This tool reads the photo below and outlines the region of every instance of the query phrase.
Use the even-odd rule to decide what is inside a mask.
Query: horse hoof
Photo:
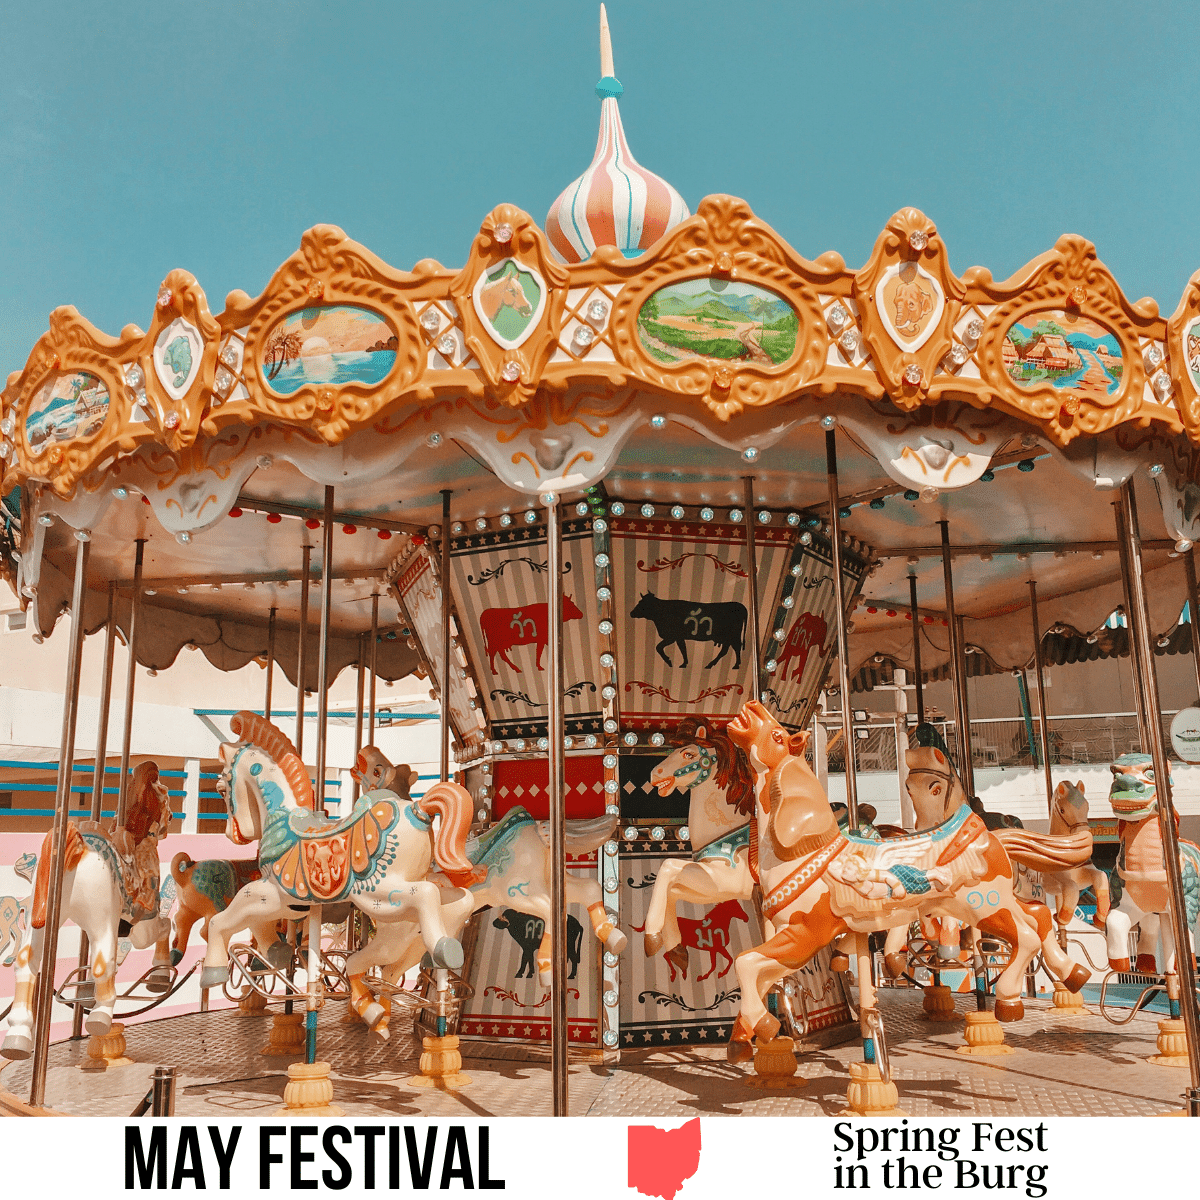
[[[648,932],[644,934],[644,952],[647,957],[651,957],[658,953],[661,949],[663,944],[663,938],[661,934],[653,934]]]
[[[32,1039],[30,1034],[26,1031],[14,1028],[9,1028],[0,1049],[0,1056],[10,1060],[17,1061],[28,1059],[32,1053]]]
[[[731,1040],[727,1046],[727,1061],[734,1064],[750,1060],[753,1056],[753,1049],[750,1043],[738,1040]]]
[[[433,956],[436,966],[457,970],[461,969],[465,960],[461,943],[455,938],[445,936],[438,941],[433,951]]]
[[[538,981],[540,986],[548,988],[552,988],[552,971],[548,969],[544,971],[539,970],[538,975]]]
[[[280,938],[270,945],[266,952],[266,958],[271,967],[280,970],[286,970],[292,961],[292,947]]]
[[[387,1013],[383,1006],[377,1002],[370,1002],[360,1013],[361,1018],[368,1026],[372,1032],[376,1031],[377,1026],[386,1019]]]
[[[625,934],[618,928],[614,928],[606,940],[605,945],[606,950],[616,955],[620,955],[624,950],[628,944],[628,940]]]
[[[203,990],[221,986],[229,979],[229,970],[227,965],[211,967],[206,965],[202,969],[199,986]]]
[[[1064,986],[1070,993],[1078,993],[1091,976],[1091,972],[1080,964],[1076,964],[1063,981]]]
[[[89,1035],[103,1035],[109,1032],[112,1022],[112,1015],[106,1011],[93,1010],[88,1016],[85,1023],[85,1028]]]
[[[776,1037],[781,1027],[779,1020],[768,1012],[763,1015],[754,1028],[754,1034],[760,1041],[765,1042]]]
[[[385,1021],[371,1028],[370,1033],[383,1042],[388,1042],[390,1038],[390,1034],[389,1027]]]
[[[907,959],[905,954],[897,952],[884,955],[884,964],[887,974],[893,979],[902,977],[907,967]]]
[[[1148,954],[1138,954],[1136,958],[1136,963],[1135,970],[1139,973],[1151,975],[1157,974],[1157,961],[1154,955]]]
[[[163,993],[169,991],[171,983],[170,969],[164,965],[159,965],[152,968],[147,979],[146,988],[151,993]]]
[[[170,965],[175,968],[182,960],[183,956],[183,952],[177,949],[172,949],[170,952]]]
[[[957,959],[959,955],[959,948],[956,946],[950,946],[939,943],[936,949],[936,955],[939,960],[948,961]]]
[[[1012,1000],[1006,1000],[998,997],[995,1002],[995,1017],[1000,1022],[1014,1022],[1024,1018],[1024,1008],[1022,1000],[1018,999]]]

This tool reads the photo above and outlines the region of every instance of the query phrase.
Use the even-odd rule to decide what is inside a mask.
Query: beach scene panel
[[[1002,347],[1003,364],[1010,378],[1021,387],[1030,388],[1047,383],[1058,389],[1070,389],[1080,394],[1101,397],[1113,395],[1120,386],[1123,375],[1123,359],[1119,341],[1114,333],[1086,316],[1051,310],[1030,315],[1008,328]]]
[[[799,322],[797,313],[782,297],[768,290],[746,283],[708,277],[669,285],[649,296],[638,313],[638,332],[641,345],[655,361],[671,364],[697,359],[750,363],[769,368],[785,362],[795,353]]]
[[[57,374],[49,381],[32,401],[25,419],[25,433],[28,444],[35,453],[51,444],[79,437],[87,437],[99,431],[105,421],[109,405],[109,394],[104,382],[89,373],[80,371]]]
[[[395,362],[398,345],[397,334],[385,318],[372,310],[350,305],[320,305],[294,312],[283,318],[271,331],[262,349],[260,365],[263,377],[272,391],[284,396],[293,394],[305,385],[376,384],[387,376]]]

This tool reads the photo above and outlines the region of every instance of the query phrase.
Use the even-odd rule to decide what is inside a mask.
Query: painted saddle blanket
[[[982,820],[964,805],[948,821],[932,830],[902,838],[880,841],[845,834],[845,846],[833,856],[826,870],[831,894],[831,907],[836,915],[875,916],[914,906],[931,893],[953,891],[981,880],[987,872],[986,853],[988,834]]]
[[[348,898],[356,882],[374,874],[388,844],[388,832],[403,818],[422,830],[429,830],[430,821],[416,811],[413,805],[382,791],[364,793],[349,816],[335,821],[306,809],[274,810],[260,841],[259,861],[284,891],[301,901],[323,904]]]

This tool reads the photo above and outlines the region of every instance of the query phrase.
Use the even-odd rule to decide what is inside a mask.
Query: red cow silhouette
[[[485,651],[489,657],[492,675],[496,674],[495,658],[498,654],[503,661],[520,674],[520,669],[508,656],[507,651],[515,646],[537,644],[536,666],[539,671],[543,670],[541,659],[548,637],[548,602],[514,608],[495,608],[483,610],[479,618],[485,641]],[[563,596],[563,621],[582,619],[582,613],[569,596]]]
[[[710,965],[708,971],[696,978],[696,983],[704,980],[716,970],[718,954],[725,959],[726,964],[716,977],[723,978],[734,963],[728,951],[730,923],[735,919],[750,920],[740,901],[728,900],[713,907],[699,920],[678,917],[681,941],[667,956],[671,982],[675,979],[677,965],[686,980],[688,963],[687,950],[692,949],[709,953]]]
[[[788,681],[787,668],[794,660],[796,664],[790,676],[791,680],[801,679],[810,653],[814,647],[818,647],[818,654],[823,658],[831,648],[825,646],[828,629],[824,617],[813,613],[803,613],[797,618],[786,639],[782,651],[776,660],[781,681]]]

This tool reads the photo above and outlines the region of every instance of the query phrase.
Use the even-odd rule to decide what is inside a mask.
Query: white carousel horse
[[[726,729],[731,739],[747,753],[756,772],[756,818],[759,828],[759,869],[764,893],[763,912],[780,931],[761,945],[738,956],[735,963],[743,1000],[727,1052],[732,1062],[751,1055],[753,1037],[774,1038],[780,1024],[762,1002],[769,987],[785,975],[800,968],[822,948],[847,931],[855,932],[861,960],[866,954],[866,934],[930,916],[947,916],[1006,938],[1013,946],[1013,958],[996,981],[996,1017],[1006,1022],[1022,1018],[1024,1011],[1020,995],[1025,966],[1040,946],[1053,941],[1052,919],[1044,906],[1024,906],[1013,893],[1013,868],[1003,843],[967,805],[931,832],[879,842],[841,833],[820,783],[803,757],[807,733],[788,734],[759,702],[749,701]],[[1032,843],[1013,850],[1013,857],[1043,869]],[[1077,991],[1088,975],[1079,967],[1071,972],[1066,986]]]
[[[242,887],[225,910],[210,917],[201,988],[219,986],[228,978],[228,936],[249,927],[260,945],[271,945],[274,923],[283,919],[295,920],[311,906],[349,900],[381,926],[416,913],[423,943],[437,965],[457,968],[463,963],[461,943],[446,931],[438,885],[425,878],[434,859],[456,889],[476,880],[476,871],[463,852],[472,816],[472,801],[465,789],[451,782],[437,783],[417,801],[407,801],[385,789],[364,794],[348,817],[334,821],[315,811],[315,797],[309,776],[292,743],[270,721],[244,710],[231,719],[231,729],[238,741],[220,745],[223,769],[217,786],[230,809],[226,833],[237,844],[259,843],[258,863],[263,877]],[[353,954],[347,964],[352,991],[360,995],[364,991]],[[435,831],[434,817],[442,818]]]
[[[172,820],[169,798],[154,762],[144,762],[134,770],[128,789],[132,798],[124,826],[108,831],[92,820],[67,823],[60,921],[72,920],[88,935],[90,951],[90,979],[96,1001],[86,1017],[86,1030],[92,1034],[105,1034],[111,1025],[115,1003],[119,937],[125,937],[124,925],[134,948],[155,947],[149,990],[166,991],[169,962],[170,921],[159,916],[160,874],[157,846]],[[46,836],[37,865],[29,927],[17,955],[13,1006],[0,1055],[10,1059],[26,1059],[32,1051],[33,999],[41,963],[54,852],[52,831]]]
[[[536,956],[540,983],[550,985],[552,913],[551,898],[552,865],[548,842],[548,823],[536,821],[522,806],[511,808],[497,824],[466,841],[465,852],[478,877],[467,885],[469,898],[457,894],[450,879],[435,872],[429,878],[441,889],[443,920],[456,938],[472,913],[486,907],[509,908],[543,920],[545,930]],[[379,927],[371,941],[348,960],[347,969],[352,975],[377,966],[386,982],[393,983],[419,962],[425,952],[412,922],[399,922],[388,928]],[[597,879],[566,873],[565,880],[566,901],[586,908],[595,935],[609,953],[620,954],[627,945],[627,938],[608,916]],[[566,821],[566,853],[577,857],[597,850],[614,832],[619,819],[616,815]],[[364,990],[351,1000],[355,1009],[379,1036],[387,1038],[387,1005]]]
[[[1108,800],[1119,819],[1120,848],[1116,869],[1122,884],[1122,894],[1118,906],[1109,912],[1106,927],[1109,968],[1120,971],[1130,971],[1129,936],[1133,925],[1139,928],[1140,940],[1135,969],[1148,974],[1158,973],[1154,949],[1161,935],[1165,972],[1174,973],[1175,941],[1168,913],[1169,898],[1163,846],[1159,825],[1157,794],[1152,757],[1145,754],[1125,754],[1110,766],[1114,777]],[[1200,846],[1179,838],[1180,865],[1185,895],[1187,927],[1190,933],[1200,911]]]
[[[967,807],[990,830],[1018,865],[1024,865],[1030,852],[1044,867],[1044,877],[1068,881],[1059,885],[1067,888],[1074,877],[1102,876],[1107,900],[1107,877],[1090,865],[1091,837],[1085,798],[1063,791],[1062,810],[1052,821],[1050,835],[1038,835],[1024,830],[1017,818],[986,812],[978,801],[971,801],[935,728],[927,724],[916,729],[918,744],[906,750],[907,789],[913,805],[917,833],[933,830]],[[961,922],[953,917],[925,917],[920,924],[927,941],[936,947],[937,958],[948,963],[959,960]],[[1053,938],[1043,938],[1042,953],[1048,972],[1065,983],[1073,977],[1081,984],[1089,976],[1072,975],[1080,970]],[[908,925],[889,929],[884,948],[884,965],[890,975],[897,978],[908,967],[904,950],[908,937]],[[1021,878],[1013,887],[1018,899],[1042,930],[1049,918],[1045,906],[1035,899],[1021,894]],[[1087,863],[1072,865],[1086,849]],[[1077,802],[1083,803],[1081,819]]]
[[[725,735],[690,718],[681,724],[672,753],[652,770],[650,782],[664,798],[675,790],[689,793],[688,829],[694,850],[691,859],[667,859],[658,870],[644,925],[644,949],[648,957],[661,950],[676,967],[686,970],[688,952],[682,947],[676,907],[681,902],[712,905],[729,900],[749,900],[754,884],[751,867],[751,819],[754,807],[754,776],[744,755]]]

